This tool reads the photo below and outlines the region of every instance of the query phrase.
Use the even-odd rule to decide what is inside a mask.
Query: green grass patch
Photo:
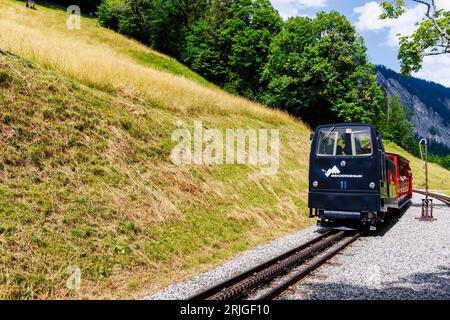
[[[148,53],[141,51],[135,50],[131,50],[130,55],[136,59],[136,61],[146,66],[159,70],[164,71],[193,80],[205,86],[210,87],[217,87],[209,82],[199,75],[191,70],[190,69],[173,58],[172,58],[154,53]]]

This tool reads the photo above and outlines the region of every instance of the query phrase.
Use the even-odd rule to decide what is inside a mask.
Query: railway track
[[[450,197],[444,195],[433,193],[428,193],[430,197],[434,198],[450,206]],[[426,195],[426,192],[418,190],[413,190],[413,192],[424,195]]]
[[[329,231],[298,247],[258,266],[210,288],[193,296],[188,300],[235,300],[248,298],[253,293],[257,290],[269,284],[275,279],[283,275],[284,277],[281,282],[271,286],[265,293],[257,298],[265,300],[274,299],[284,292],[292,285],[305,277],[345,248],[360,237],[364,233],[350,233],[342,231]],[[295,268],[295,271],[291,274],[287,274]]]

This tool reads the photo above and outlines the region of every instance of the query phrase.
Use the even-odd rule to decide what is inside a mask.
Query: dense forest
[[[208,80],[234,94],[258,101],[274,108],[283,109],[306,122],[313,128],[321,123],[340,122],[353,122],[372,123],[388,138],[416,155],[420,155],[409,110],[395,97],[388,99],[383,89],[376,84],[375,67],[369,62],[364,41],[347,18],[338,12],[320,13],[313,17],[295,17],[284,21],[268,0],[102,0],[79,1],[82,12],[90,12],[97,5],[96,13],[101,25],[138,40],[181,61]],[[445,98],[450,100],[450,89],[432,83],[431,90],[414,90],[414,94],[446,119],[450,119],[450,110],[444,107]],[[429,148],[436,155],[433,160],[450,169],[449,161],[443,161],[449,150],[436,143]],[[431,87],[427,81],[392,75],[407,88],[420,88],[422,84]],[[390,72],[382,67],[378,67],[381,72]],[[65,0],[54,3],[67,4]]]

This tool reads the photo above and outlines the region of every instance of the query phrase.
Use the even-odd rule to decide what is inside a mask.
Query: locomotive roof
[[[326,127],[334,127],[338,128],[339,127],[347,127],[351,126],[355,127],[369,127],[375,130],[375,131],[378,136],[379,132],[374,126],[370,124],[356,123],[337,123],[335,124],[325,124],[317,126],[316,130]]]
[[[319,125],[318,128],[321,127],[328,127],[332,126],[339,127],[358,126],[367,126],[372,127],[374,126],[370,124],[356,123],[339,123],[335,124],[329,124]]]

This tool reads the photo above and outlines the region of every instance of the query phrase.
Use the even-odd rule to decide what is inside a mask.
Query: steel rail
[[[327,249],[338,241],[345,237],[346,233],[344,232],[328,231],[320,236],[263,264],[258,266],[235,277],[223,282],[189,298],[189,300],[232,300],[244,297],[265,283],[269,282],[275,278]]]
[[[450,206],[450,197],[444,195],[433,193],[428,193],[429,196],[438,200]],[[423,194],[421,195],[426,195],[426,192],[419,190],[413,190],[414,193]]]
[[[187,300],[204,300],[221,291],[225,288],[230,287],[253,275],[254,274],[263,270],[274,264],[291,256],[296,252],[302,250],[323,239],[333,233],[333,231],[329,231],[311,240],[304,244],[289,251],[266,262],[236,276],[211,287],[201,292],[196,294]]]
[[[340,252],[349,245],[358,239],[363,233],[363,232],[357,234],[347,238],[340,242],[339,245],[328,252],[324,255],[315,260],[311,261],[311,264],[307,265],[298,272],[288,279],[283,282],[267,293],[258,298],[258,300],[272,300],[279,296],[293,285],[310,274],[311,272],[315,270],[333,257]]]

